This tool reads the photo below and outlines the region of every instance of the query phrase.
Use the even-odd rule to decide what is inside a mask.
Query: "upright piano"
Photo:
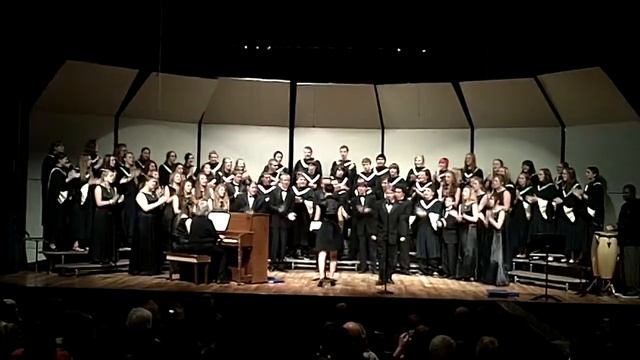
[[[230,266],[232,280],[241,283],[262,283],[267,282],[268,252],[269,236],[269,214],[247,213],[241,213],[231,212],[230,217],[229,224],[226,231],[219,232],[223,237],[222,245],[226,247],[231,247],[236,249],[237,255],[237,264]]]

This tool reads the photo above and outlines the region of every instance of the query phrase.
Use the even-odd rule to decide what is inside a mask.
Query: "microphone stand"
[[[392,291],[388,290],[387,286],[388,282],[387,278],[389,269],[388,270],[389,265],[387,262],[389,255],[389,248],[390,228],[389,224],[390,220],[390,211],[386,211],[386,202],[383,208],[386,212],[387,219],[386,234],[386,241],[384,245],[385,247],[385,255],[382,261],[384,261],[384,269],[383,273],[384,281],[383,289],[376,292],[381,295],[392,295],[393,293]],[[393,207],[393,202],[392,205]]]

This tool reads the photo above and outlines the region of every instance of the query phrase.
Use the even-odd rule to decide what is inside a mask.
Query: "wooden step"
[[[115,265],[109,264],[96,264],[87,262],[77,263],[56,264],[55,268],[61,274],[65,274],[67,272],[74,272],[76,276],[81,272],[101,271],[120,270],[128,268],[129,264],[129,259],[120,259]]]
[[[546,277],[547,276],[543,273],[526,271],[522,270],[513,270],[508,273],[513,277],[515,282],[532,282],[544,286]],[[581,279],[573,277],[558,275],[549,274],[548,277],[550,287],[553,284],[557,286],[562,284],[565,290],[569,290],[569,285],[580,285],[589,282],[585,279]]]
[[[577,270],[590,270],[590,267],[583,266],[579,264],[573,264],[566,262],[561,262],[551,261],[547,264],[550,266],[557,267],[569,268],[573,268]],[[530,260],[525,258],[523,259],[519,258],[515,258],[511,260],[515,264],[523,264],[546,265],[546,261],[544,259],[540,260]]]

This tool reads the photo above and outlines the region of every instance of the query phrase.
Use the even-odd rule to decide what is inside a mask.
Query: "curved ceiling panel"
[[[49,84],[37,102],[36,109],[43,112],[75,114],[115,115],[132,82],[137,74],[137,70],[75,61],[66,61]]]
[[[538,76],[550,98],[566,125],[584,125],[600,123],[610,123],[632,121],[636,121],[640,118],[604,71],[600,67],[555,73]]]
[[[289,120],[289,81],[223,78],[218,80],[216,88],[208,104],[203,123],[218,124],[250,125],[265,126],[288,126]]]
[[[152,73],[124,111],[124,117],[143,119],[151,119],[181,122],[197,123],[205,110],[216,87],[217,80],[166,74]]]
[[[424,83],[420,84],[405,84],[379,85],[378,89],[385,128],[394,129],[433,129],[456,128],[468,128],[468,123],[454,89],[451,83]]]
[[[474,124],[475,128],[506,128],[529,127],[550,127],[559,126],[558,122],[537,85],[534,79],[510,79],[508,80],[499,80],[464,82],[460,84]]]
[[[374,89],[373,85],[327,84],[299,84],[297,89],[296,122],[297,127],[355,128],[372,129],[378,129],[380,125]]]

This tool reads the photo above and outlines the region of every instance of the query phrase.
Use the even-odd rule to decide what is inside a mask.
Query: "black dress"
[[[89,203],[90,193],[88,193],[90,186],[86,181],[81,181],[80,177],[68,182],[69,188],[69,195],[71,202],[70,218],[71,238],[73,242],[78,242],[79,247],[83,248],[87,246],[90,238],[90,232],[88,231],[90,228],[89,220],[90,210]]]
[[[585,202],[585,206],[583,209],[583,216],[587,225],[587,232],[585,246],[585,251],[589,251],[591,248],[591,244],[595,231],[602,231],[604,224],[604,199],[606,190],[604,184],[596,179],[585,186],[584,192],[588,197]]]
[[[124,199],[122,203],[118,205],[121,229],[120,233],[123,235],[120,245],[124,247],[130,247],[134,233],[136,210],[136,204],[135,200],[138,190],[136,182],[132,179],[124,183],[120,183],[117,187],[119,194],[123,195]],[[131,169],[125,166],[118,167],[118,180],[125,178],[129,178]]]
[[[504,258],[504,252],[502,238],[503,240],[503,229],[497,229],[490,224],[490,229],[488,232],[492,234],[492,240],[488,267],[484,274],[480,274],[482,282],[498,286],[504,286],[508,285],[509,281],[505,267]],[[493,214],[495,220],[497,221],[499,216],[499,212]]]
[[[310,239],[311,238],[309,229],[311,218],[305,201],[314,201],[314,193],[311,188],[305,188],[300,190],[294,185],[292,189],[294,196],[293,212],[296,214],[296,218],[293,222],[292,226],[293,236],[290,238],[291,242],[288,246],[291,253],[298,255],[307,255],[305,254],[298,254],[299,249],[300,250],[306,253],[311,246]]]
[[[46,201],[45,203],[47,216],[46,218],[47,222],[44,225],[48,237],[44,240],[55,245],[60,249],[67,250],[71,248],[69,237],[69,215],[71,207],[71,202],[69,196],[69,187],[67,181],[67,173],[59,167],[54,167],[51,171],[49,178]]]
[[[162,231],[161,226],[162,205],[148,212],[144,211],[136,201],[137,207],[137,216],[135,229],[135,233],[131,249],[131,257],[129,267],[129,274],[135,274],[150,275],[159,274],[163,263],[162,258],[163,245],[160,240]],[[156,194],[141,193],[146,197],[148,204],[152,204],[158,201]]]
[[[96,207],[93,217],[92,236],[92,241],[89,252],[91,261],[95,263],[108,263],[115,262],[116,258],[115,249],[115,232],[114,211],[115,205],[104,205],[106,206]],[[102,195],[102,201],[108,201],[114,199],[115,195],[115,190],[111,187],[107,188],[101,185],[96,185],[101,187]],[[88,195],[95,197],[93,192]]]
[[[477,223],[468,221],[463,218],[463,222],[460,225],[460,241],[458,266],[457,277],[464,279],[477,278],[477,254],[478,250],[477,231]],[[460,207],[462,215],[473,216],[473,204],[461,204]]]
[[[585,245],[587,233],[586,225],[584,218],[581,214],[583,210],[583,201],[572,192],[580,188],[580,184],[576,183],[569,189],[562,189],[561,196],[563,203],[557,207],[557,229],[558,233],[564,236],[566,247],[565,253],[570,256],[572,252],[574,259],[580,257],[583,253]]]
[[[477,226],[477,275],[479,280],[484,281],[485,276],[489,271],[490,265],[491,251],[493,240],[493,232],[490,225],[486,225],[484,221],[478,221]],[[483,198],[490,195],[486,193],[478,196],[478,204],[480,204]],[[486,205],[485,208],[479,211],[483,214],[486,214]]]
[[[529,186],[520,190],[520,196],[522,200],[517,199],[515,204],[512,209],[510,216],[509,231],[509,236],[512,254],[522,254],[525,252],[525,248],[528,242],[529,231],[529,227],[531,216],[531,205],[527,202],[526,197],[533,194],[533,186]]]
[[[554,183],[550,183],[545,185],[538,185],[534,190],[534,194],[538,197],[538,202],[532,204],[531,211],[531,218],[529,234],[529,249],[534,251],[540,249],[545,245],[540,241],[535,239],[536,236],[540,234],[554,234],[556,229],[555,224],[555,207],[553,204],[553,200],[559,195]],[[559,247],[559,244],[555,244],[554,248]]]
[[[162,215],[162,227],[163,233],[161,238],[163,243],[163,249],[168,250],[171,248],[172,236],[175,230],[175,227],[177,223],[175,219],[177,214],[175,214],[173,208],[172,203],[167,203],[164,207]],[[169,190],[170,196],[176,195],[176,189],[169,185]]]
[[[416,257],[422,261],[425,266],[428,259],[431,270],[437,271],[440,262],[441,254],[441,231],[438,229],[437,222],[441,219],[443,211],[443,206],[442,202],[435,198],[431,200],[419,200],[416,209],[417,216],[415,222],[417,223],[416,228]],[[424,216],[417,214],[422,212]]]
[[[341,230],[338,221],[338,213],[339,203],[337,198],[332,195],[327,195],[324,199],[320,201],[321,217],[322,224],[317,234],[316,245],[316,249],[319,251],[336,251],[342,248],[343,240]]]

